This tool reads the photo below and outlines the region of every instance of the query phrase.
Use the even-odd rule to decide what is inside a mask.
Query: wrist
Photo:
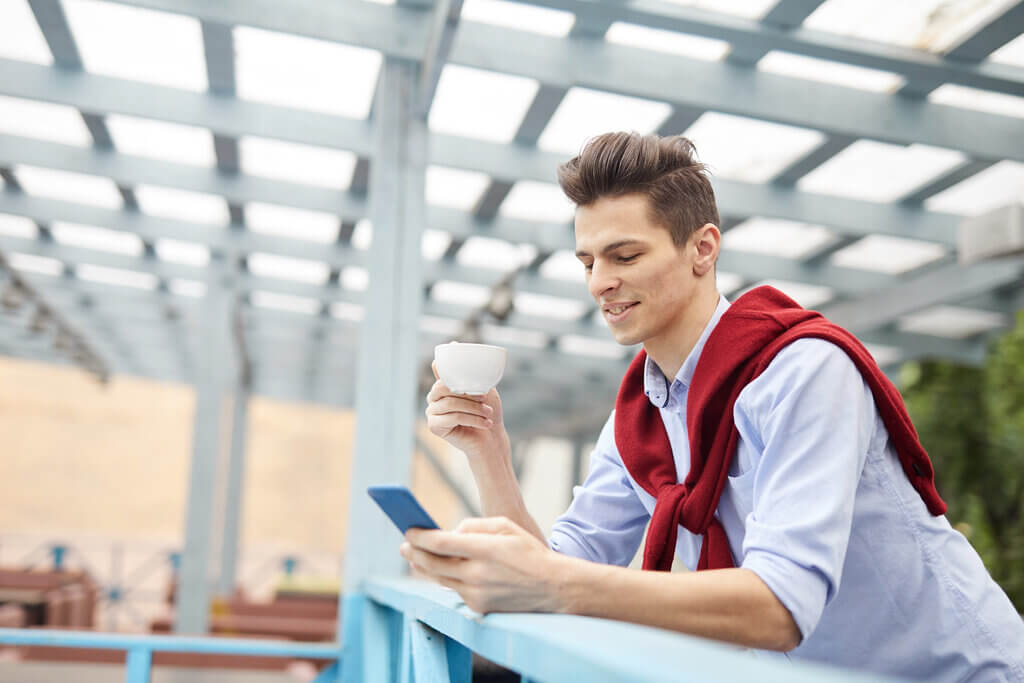
[[[466,452],[467,460],[472,471],[478,480],[482,477],[488,479],[510,477],[514,478],[514,471],[512,467],[510,442],[507,436],[503,434],[502,437],[496,437],[494,441],[486,447],[475,453]]]
[[[588,561],[563,555],[555,551],[551,551],[554,556],[552,566],[548,568],[549,581],[553,612],[565,614],[585,614],[584,598],[589,590],[588,586],[593,585],[590,578],[597,565]]]

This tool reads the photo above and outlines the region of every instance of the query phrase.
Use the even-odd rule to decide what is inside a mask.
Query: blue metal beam
[[[234,302],[232,276],[222,254],[214,254],[208,267],[207,292],[203,305],[204,346],[199,359],[199,372],[196,378],[196,395],[192,445],[192,459],[188,488],[188,501],[185,519],[185,540],[176,595],[175,632],[182,634],[205,634],[208,630],[211,581],[214,577],[211,560],[215,494],[217,479],[217,466],[223,434],[225,401],[236,364],[232,351],[230,327]]]
[[[235,93],[235,54],[232,27],[224,24],[205,21],[201,23],[208,84],[210,93],[221,96],[233,97]],[[228,174],[238,173],[240,166],[240,154],[237,138],[214,134],[214,146],[218,170]]]
[[[51,52],[53,56],[55,64],[63,68],[78,70],[82,69],[82,60],[62,7],[59,0],[28,0],[29,5]]]
[[[371,154],[371,125],[365,121],[200,93],[85,73],[77,73],[0,58],[0,94],[64,104],[95,113],[116,113],[209,128],[216,134],[235,137],[247,134],[327,147],[348,149],[363,155]]]
[[[676,4],[663,0],[631,0],[627,2],[595,2],[591,0],[535,0],[532,4],[584,14],[588,20],[622,21],[755,46],[766,51],[778,50],[898,73],[911,78],[933,77],[941,81],[1018,95],[1024,85],[1024,69],[994,65],[972,65],[916,50],[800,28],[778,27],[731,15]],[[417,60],[423,56],[429,29],[429,13],[422,9],[357,2],[326,6],[317,0],[292,0],[286,7],[271,0],[261,0],[209,3],[202,0],[113,0],[119,2],[193,16],[204,20],[243,24],[379,50],[391,56]],[[543,82],[554,84],[566,76],[601,68],[581,61],[588,55],[582,43],[562,50],[576,68],[563,71],[561,62],[551,61],[534,76]],[[480,51],[462,52],[457,47],[452,56],[452,62],[514,74],[503,51],[498,49],[490,59]],[[640,70],[632,69],[632,73],[664,70],[675,60],[643,50],[629,50],[620,54],[635,56],[627,61],[647,60]],[[487,45],[494,35],[485,25],[464,21],[459,33],[473,45]],[[502,37],[490,46],[508,45],[525,57],[530,49],[523,43],[528,34],[503,27],[495,29]],[[1018,35],[1024,28],[1018,9],[1006,13],[998,25],[1003,33]],[[677,80],[672,87],[661,90],[662,96],[679,91]],[[564,43],[564,39],[546,39],[535,44]],[[719,74],[730,74],[730,69],[716,69]],[[619,87],[630,88],[626,77]]]
[[[1002,287],[1024,285],[1024,257],[1015,257],[1008,259],[984,262],[966,266],[954,263],[931,271],[894,287],[869,294],[856,300],[828,305],[822,308],[822,313],[835,322],[856,333],[867,331],[885,325],[901,316],[939,304],[950,304],[977,296]]]
[[[992,19],[984,26],[948,53],[947,57],[968,62],[980,62],[989,56],[993,52],[1021,35],[1024,31],[1024,0],[1019,0],[1009,4],[1002,14]]]
[[[979,65],[957,59],[946,58],[920,50],[854,38],[793,26],[773,25],[771,21],[758,21],[694,7],[681,6],[666,0],[632,0],[621,4],[597,2],[590,0],[536,0],[539,5],[625,22],[712,38],[764,52],[775,50],[901,74],[909,80],[934,80],[1010,94],[1019,94],[1024,88],[1024,70],[1017,68],[1003,68],[999,65]],[[996,24],[1005,33],[1024,31],[1024,19],[1009,11]],[[800,19],[800,10],[789,19]]]
[[[688,683],[711,683],[725,680],[798,683],[848,681],[865,683],[879,677],[806,663],[789,662],[738,651],[735,647],[669,631],[609,620],[557,614],[496,614],[480,615],[465,607],[458,594],[422,580],[372,580],[367,589],[372,601],[389,607],[408,619],[417,620],[491,660],[537,681],[572,681],[638,683],[650,681],[682,680]],[[685,673],[680,675],[680,661],[686,661]]]
[[[430,30],[428,34],[426,47],[421,62],[417,90],[417,113],[425,118],[429,113],[442,71],[447,60],[459,21],[464,0],[435,0],[430,21]]]
[[[375,153],[370,182],[370,216],[376,229],[367,264],[371,275],[364,306],[357,377],[357,417],[343,582],[345,594],[355,593],[370,576],[399,576],[405,564],[393,549],[382,546],[379,540],[393,533],[390,521],[378,512],[364,491],[368,485],[383,483],[406,483],[410,482],[414,429],[411,407],[417,403],[416,386],[418,361],[416,349],[422,294],[420,239],[423,227],[420,219],[425,208],[424,187],[427,158],[426,121],[415,113],[416,66],[412,63],[387,58],[383,64],[375,105]]]
[[[980,64],[993,52],[1024,32],[1024,1],[1019,0],[1014,5],[1005,7],[1001,15],[990,18],[987,24],[977,28],[973,34],[966,36],[964,40],[945,54],[946,61],[962,64]],[[946,81],[939,74],[921,75],[909,81],[898,93],[914,97],[924,97]],[[1024,92],[1024,88],[1018,88],[1016,92],[1008,93],[1019,95]]]
[[[365,195],[245,175],[225,175],[209,169],[0,134],[0,165],[23,163],[111,178],[125,184],[145,183],[223,196],[231,203],[262,201],[336,214],[347,220],[357,220],[366,215]],[[955,245],[959,216],[924,210],[920,207],[863,201],[798,191],[793,188],[712,178],[722,215],[775,217],[824,225],[841,233],[854,235],[885,234]],[[451,136],[434,135],[430,137],[431,161],[442,165],[468,168],[513,182],[518,179],[551,180],[562,156],[519,145],[501,145]],[[489,219],[454,209],[427,207],[429,226],[464,236],[480,233],[516,242],[529,241],[549,250],[574,248],[569,224],[554,224],[497,217]]]
[[[142,262],[135,257],[107,253],[70,246],[0,237],[0,247],[40,256],[55,258],[70,264],[89,262],[112,267],[134,269],[146,268],[164,278],[196,278],[201,271],[195,267],[158,262]],[[329,287],[244,275],[237,284],[242,291],[255,289],[316,298],[327,302],[345,300],[354,303],[366,303],[361,294]],[[820,283],[827,283],[831,277],[833,285],[845,278],[851,286],[848,292],[856,297],[874,296],[873,292],[897,292],[904,283],[904,278],[876,274],[874,279],[868,274],[821,265],[817,267],[821,276]],[[569,334],[609,339],[608,331],[591,323],[534,316],[513,312],[505,323],[512,328],[539,330],[551,335]],[[723,269],[730,265],[743,265],[734,259],[748,259],[742,270],[761,268],[761,277],[778,277],[786,280],[786,275],[799,276],[801,268],[813,273],[816,268],[785,259],[771,259],[749,254],[732,254],[732,263],[727,252],[720,260]],[[125,288],[107,287],[104,296],[120,300],[134,298],[147,303],[150,319],[155,322],[163,317],[161,306],[173,305],[180,310],[188,311],[200,303],[158,292],[135,292]],[[423,303],[425,314],[461,321],[472,312],[472,307],[428,300]],[[351,323],[329,317],[294,314],[291,319],[311,332]],[[437,266],[428,270],[432,278],[455,277],[461,270],[453,266]],[[528,291],[538,291],[542,287],[541,278],[523,276]],[[251,309],[257,320],[273,313],[263,309]],[[579,300],[590,301],[582,286],[579,286]],[[88,289],[90,283],[77,283],[76,288]],[[573,293],[571,289],[556,292],[563,295]],[[126,315],[126,311],[115,315],[120,320]]]
[[[259,251],[325,262],[333,269],[367,265],[365,254],[350,247],[319,244],[243,231],[219,230],[201,225],[32,197],[10,192],[0,192],[0,212],[29,217],[40,221],[69,220],[134,233],[152,241],[163,238],[195,241],[214,249],[230,246],[245,254]],[[807,264],[785,258],[726,250],[720,256],[719,267],[724,271],[738,274],[753,281],[769,278],[829,286],[839,293],[854,294],[889,285],[897,281],[892,276],[836,266],[827,263]],[[56,258],[62,261],[91,263],[152,273],[161,278],[198,279],[202,269],[193,266],[12,237],[0,237],[0,244],[14,251]],[[316,285],[245,275],[241,286],[325,299],[359,301],[359,294],[338,288],[337,284]],[[435,262],[424,265],[426,281],[452,280],[490,287],[504,276],[502,271]],[[534,273],[521,273],[517,279],[517,288],[522,291],[591,302],[591,298],[582,282],[568,282],[546,278]],[[516,242],[530,239],[518,222],[506,221],[509,232],[499,228],[490,234]],[[455,236],[469,237],[474,229],[471,219],[458,224],[430,218],[431,224],[447,226]],[[549,248],[572,248],[567,229],[557,227],[564,236]],[[428,216],[446,215],[446,210],[437,209],[428,211]]]
[[[147,184],[223,196],[226,201],[235,203],[264,202],[330,213],[357,219],[367,214],[364,197],[336,190],[246,174],[225,173],[221,170],[139,157],[92,148],[85,148],[0,134],[0,160],[5,164],[27,164],[109,178],[123,185]]]
[[[23,645],[49,647],[71,647],[89,649],[143,649],[153,652],[181,652],[312,659],[338,659],[340,643],[303,643],[279,640],[232,638],[188,637],[147,634],[103,633],[55,629],[14,629],[2,628],[0,632],[0,643],[18,646]]]
[[[217,589],[218,595],[224,598],[230,598],[236,586],[239,545],[244,496],[244,474],[247,451],[249,407],[251,382],[249,378],[239,377],[233,388],[230,451],[224,486],[223,527],[219,557],[219,579]]]
[[[789,30],[799,26],[822,4],[823,0],[780,0],[760,20],[761,24],[780,30]],[[751,45],[745,41],[732,43],[732,48],[727,57],[730,62],[741,64],[754,65],[771,50],[763,45]]]
[[[248,333],[259,351],[260,340],[267,340],[275,351],[272,364],[274,372],[288,372],[302,362],[287,363],[278,351],[283,348],[300,348],[316,335],[320,335],[326,344],[328,336],[336,359],[343,349],[357,322],[255,308],[247,310]],[[594,374],[606,377],[613,394],[625,362],[606,359],[588,359],[563,353],[550,349],[533,349],[513,346],[513,365],[517,371],[508,373],[513,384],[521,371],[516,363],[527,363],[530,367],[526,372],[533,382],[546,376],[558,382],[559,370],[570,368],[579,376]],[[924,350],[933,355],[960,360],[972,359],[977,349],[969,343],[885,330],[861,334],[866,341],[902,348],[905,354]],[[148,323],[146,318],[133,314],[132,301],[138,302],[135,306],[157,306],[161,300],[158,293],[135,293],[106,285],[104,298],[117,306],[103,311],[121,311],[115,317],[131,327],[120,327],[120,333],[130,340],[153,350],[159,348],[150,339],[138,336]],[[515,328],[542,330],[552,335],[570,334],[610,341],[610,336],[604,328],[591,324],[526,316],[514,313],[508,323]],[[427,302],[423,313],[462,321],[471,311],[471,307]],[[57,304],[63,304],[70,295],[65,291],[43,290]],[[429,352],[430,343],[418,352],[422,359]],[[194,310],[201,302],[190,302]],[[187,308],[186,313],[191,317],[195,314]]]
[[[997,115],[776,75],[734,65],[653,53],[642,49],[580,39],[567,46],[564,40],[521,32],[512,36],[510,29],[479,25],[458,34],[451,58],[452,63],[487,68],[539,80],[552,85],[584,87],[821,130],[826,133],[863,137],[899,144],[920,143],[960,150],[979,158],[1010,158],[1024,161],[1024,149],[1007,149],[1004,141],[1020,135],[1020,119]],[[969,136],[959,135],[961,130],[973,130],[982,134]],[[1015,71],[986,65],[976,69]],[[1007,82],[1010,89],[1021,88],[1017,80]]]

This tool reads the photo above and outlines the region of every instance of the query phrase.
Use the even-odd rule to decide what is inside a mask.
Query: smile
[[[606,320],[611,324],[620,322],[627,317],[629,313],[637,304],[635,303],[629,303],[627,304],[618,304],[604,307],[603,310]]]

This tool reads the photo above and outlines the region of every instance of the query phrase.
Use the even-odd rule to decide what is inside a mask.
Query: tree
[[[938,489],[949,506],[947,515],[951,523],[967,537],[980,554],[991,574],[1004,589],[1019,611],[1024,611],[1024,312],[1017,314],[1016,327],[991,344],[983,368],[966,367],[943,361],[909,363],[900,371],[904,398],[922,442],[935,464]]]

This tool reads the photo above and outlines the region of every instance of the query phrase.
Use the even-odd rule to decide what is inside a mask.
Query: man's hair
[[[668,229],[676,246],[684,244],[696,230],[708,223],[719,225],[719,216],[712,187],[706,173],[705,165],[696,160],[696,150],[690,139],[680,136],[641,135],[637,133],[615,132],[601,135],[589,140],[580,154],[558,167],[558,181],[564,193],[578,206],[586,206],[604,197],[616,197],[634,193],[647,196],[651,219]]]

